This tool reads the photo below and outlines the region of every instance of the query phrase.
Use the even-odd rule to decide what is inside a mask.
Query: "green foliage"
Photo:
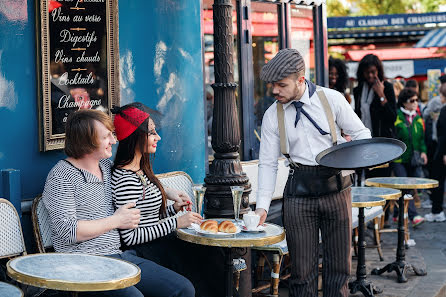
[[[438,12],[440,5],[446,5],[446,0],[349,0],[351,3],[351,7],[354,7],[355,13],[351,15],[362,16],[371,15],[394,14],[419,13]],[[331,5],[327,5],[327,11],[329,11]],[[339,0],[335,0],[336,3]],[[326,1],[330,3],[332,1]]]
[[[349,8],[344,6],[342,2],[338,0],[331,0],[327,1],[327,13],[328,17],[348,16],[351,12]]]

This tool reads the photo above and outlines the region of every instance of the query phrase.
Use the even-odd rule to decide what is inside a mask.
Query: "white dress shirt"
[[[257,196],[257,208],[263,208],[268,212],[275,186],[277,174],[278,158],[283,156],[280,150],[280,141],[277,116],[277,102],[274,102],[267,110],[264,115],[262,123],[259,159],[258,189]],[[295,162],[300,164],[313,166],[318,165],[315,159],[320,152],[332,146],[331,134],[322,135],[302,112],[296,127],[294,125],[296,114],[296,110],[291,101],[283,105],[285,126],[290,157]],[[362,122],[352,109],[343,95],[337,91],[327,88],[323,88],[332,111],[336,129],[338,145],[347,141],[341,136],[341,128],[345,134],[352,136],[352,140],[371,138],[370,130],[366,128]],[[305,92],[299,101],[304,103],[303,108],[324,131],[330,133],[328,121],[326,117],[325,112],[316,92],[309,98],[309,92],[308,83],[307,83]]]

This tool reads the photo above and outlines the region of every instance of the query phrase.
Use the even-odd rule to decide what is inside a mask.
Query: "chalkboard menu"
[[[118,52],[117,29],[117,0],[40,0],[40,37],[41,75],[39,85],[41,87],[39,99],[40,113],[41,150],[45,151],[64,147],[65,123],[70,114],[80,109],[98,109],[109,114],[112,106],[119,104],[118,93]]]

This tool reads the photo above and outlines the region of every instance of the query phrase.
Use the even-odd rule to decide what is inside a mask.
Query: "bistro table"
[[[376,269],[372,270],[372,274],[379,275],[385,272],[390,272],[395,271],[397,274],[397,279],[399,283],[407,282],[406,274],[407,270],[413,270],[416,275],[423,276],[427,274],[425,270],[410,264],[405,261],[405,254],[404,239],[405,235],[404,218],[404,195],[414,189],[425,189],[438,187],[438,181],[432,179],[409,177],[378,177],[376,178],[370,178],[365,181],[366,185],[370,186],[390,188],[399,189],[403,191],[403,195],[399,199],[398,204],[399,202],[398,229],[398,242],[396,254],[396,261],[393,262],[380,269]]]
[[[21,289],[15,286],[4,282],[0,282],[0,296],[17,297],[23,297],[24,295]]]
[[[65,291],[71,291],[75,297],[77,292],[94,291],[105,291],[121,289],[135,285],[140,281],[141,273],[139,267],[129,262],[105,256],[97,256],[85,254],[51,253],[43,253],[41,254],[33,254],[14,258],[8,261],[7,266],[7,272],[10,277],[21,283],[37,287]]]
[[[248,248],[274,244],[284,240],[285,236],[284,229],[277,225],[270,223],[264,223],[265,231],[253,233],[249,232],[243,232],[227,237],[215,237],[211,235],[203,235],[192,229],[185,228],[181,229],[177,229],[177,235],[179,239],[189,242],[202,245],[211,246],[223,247],[225,252],[225,263],[224,267],[225,277],[225,296],[228,297],[232,296],[233,291],[232,276],[233,271],[232,269],[233,255],[232,248]]]
[[[398,200],[398,199],[402,194],[401,190],[391,188],[373,187],[351,187],[352,191],[351,193],[353,197],[357,195],[375,196],[380,197],[392,203],[386,203],[383,209],[384,214],[385,214],[387,210],[391,204]],[[379,243],[380,237],[380,233],[387,232],[397,232],[397,229],[383,229],[385,217],[386,216],[382,214],[380,221],[379,228],[375,224],[375,239],[377,240],[376,244],[377,244],[379,256],[381,261],[385,260],[384,259],[382,253],[381,247]],[[407,206],[404,210],[406,211]],[[379,234],[376,233],[377,231]]]
[[[352,195],[352,207],[357,207],[359,211],[358,214],[358,227],[359,231],[358,240],[358,261],[356,273],[357,279],[349,283],[350,292],[353,294],[358,291],[362,292],[364,296],[369,297],[374,296],[374,293],[382,293],[382,289],[376,287],[370,282],[366,281],[366,275],[365,252],[366,243],[364,239],[364,208],[367,207],[380,206],[385,204],[385,199],[375,196],[356,195]]]

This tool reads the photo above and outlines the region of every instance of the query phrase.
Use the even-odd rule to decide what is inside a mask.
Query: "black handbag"
[[[417,151],[414,150],[411,159],[411,166],[414,167],[419,167],[424,165],[424,160],[421,156],[421,152]]]

